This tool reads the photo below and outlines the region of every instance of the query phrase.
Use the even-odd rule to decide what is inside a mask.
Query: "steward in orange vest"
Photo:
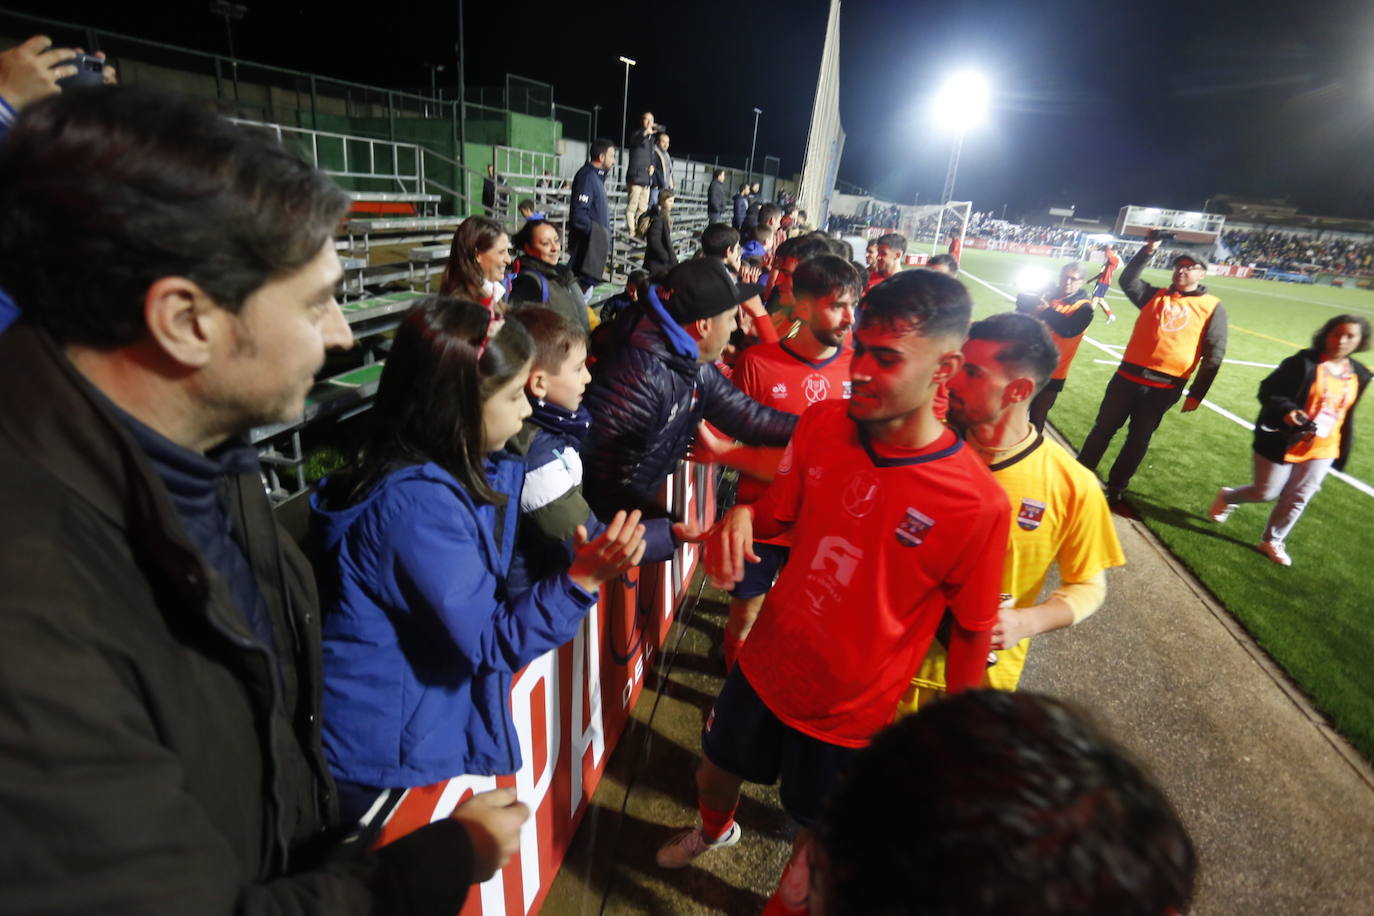
[[[1042,431],[1048,414],[1064,385],[1071,365],[1082,339],[1094,316],[1094,301],[1082,288],[1084,277],[1082,265],[1071,261],[1061,269],[1058,284],[1047,289],[1041,294],[1027,293],[1019,294],[1014,304],[1017,311],[1039,319],[1047,328],[1058,352],[1058,360],[1050,378],[1029,405],[1029,419],[1036,429]]]
[[[1179,399],[1196,369],[1182,412],[1196,411],[1208,391],[1223,360],[1227,341],[1227,318],[1219,299],[1199,283],[1208,268],[1203,260],[1187,254],[1174,257],[1173,283],[1166,289],[1157,288],[1139,279],[1143,268],[1160,243],[1153,233],[1124,270],[1120,282],[1124,294],[1141,310],[1119,368],[1108,385],[1094,425],[1079,452],[1079,462],[1094,470],[1116,432],[1129,421],[1127,438],[1106,480],[1108,501],[1117,503],[1148,449],[1149,442],[1162,417]]]

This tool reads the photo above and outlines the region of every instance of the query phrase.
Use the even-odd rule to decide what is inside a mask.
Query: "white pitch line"
[[[1253,430],[1253,424],[1209,400],[1203,399],[1202,405],[1247,430]],[[1341,471],[1331,470],[1328,475],[1345,482],[1357,490],[1374,498],[1374,487]],[[961,270],[959,276],[971,279],[1010,301],[1015,298],[998,289],[992,284],[972,274],[965,270]],[[1110,347],[1084,334],[1083,341],[1114,357],[1119,361],[1120,354],[1113,351]],[[1110,362],[1099,360],[1094,361],[1116,366],[1117,361]]]

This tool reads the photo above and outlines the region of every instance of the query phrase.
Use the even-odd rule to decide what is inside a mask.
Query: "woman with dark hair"
[[[1370,382],[1371,372],[1350,354],[1369,350],[1371,326],[1367,318],[1340,314],[1328,320],[1313,336],[1312,346],[1285,359],[1260,385],[1258,398],[1263,405],[1254,430],[1254,478],[1252,484],[1236,488],[1221,487],[1209,511],[1212,520],[1224,523],[1238,503],[1276,501],[1258,549],[1274,562],[1287,567],[1292,563],[1283,542],[1330,470],[1344,467],[1353,445],[1355,407]]]
[[[469,299],[493,310],[506,299],[507,290],[505,276],[510,260],[510,237],[497,221],[483,216],[471,216],[460,225],[454,235],[447,267],[441,286],[441,295]]]
[[[561,252],[561,238],[556,225],[543,219],[530,219],[517,233],[512,242],[519,251],[509,297],[511,305],[541,305],[556,311],[585,334],[591,329],[589,312],[570,267],[558,263]]]
[[[382,375],[369,433],[353,464],[324,480],[312,503],[312,531],[323,607],[324,747],[339,788],[341,812],[351,821],[360,818],[388,790],[434,784],[457,775],[512,773],[521,765],[508,697],[512,673],[572,637],[603,584],[638,562],[644,550],[638,513],[618,513],[604,532],[590,543],[579,527],[572,564],[509,602],[504,585],[515,543],[524,461],[504,448],[531,410],[524,392],[534,349],[526,329],[473,302],[433,296],[421,300],[402,321]]]

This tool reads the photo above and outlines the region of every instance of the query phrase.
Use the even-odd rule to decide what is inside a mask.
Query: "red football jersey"
[[[804,413],[780,464],[778,478],[754,508],[757,518],[770,514],[789,528],[793,549],[739,656],[739,665],[763,701],[783,723],[836,746],[862,747],[889,722],[947,607],[966,630],[989,631],[996,621],[1010,518],[1007,496],[980,460],[949,430],[922,450],[893,450],[868,442],[842,402],[825,402]]]
[[[851,347],[843,347],[827,360],[811,361],[797,354],[784,341],[772,344],[760,344],[746,350],[736,367],[732,380],[741,390],[755,400],[769,407],[799,415],[813,404],[826,400],[849,398],[851,385],[849,374],[853,351]],[[742,474],[738,488],[737,503],[755,502],[766,490],[769,484]]]

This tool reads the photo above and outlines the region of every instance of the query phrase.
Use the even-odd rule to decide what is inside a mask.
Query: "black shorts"
[[[729,593],[734,599],[749,599],[766,594],[772,587],[780,570],[788,558],[789,548],[779,545],[755,542],[752,549],[761,560],[757,563],[746,562],[744,576]]]
[[[834,745],[802,733],[780,721],[758,696],[737,665],[730,673],[703,729],[702,744],[704,754],[713,764],[749,782],[770,785],[780,782],[780,794],[783,807],[792,818],[804,827],[813,827],[828,796],[848,763],[861,749]]]

